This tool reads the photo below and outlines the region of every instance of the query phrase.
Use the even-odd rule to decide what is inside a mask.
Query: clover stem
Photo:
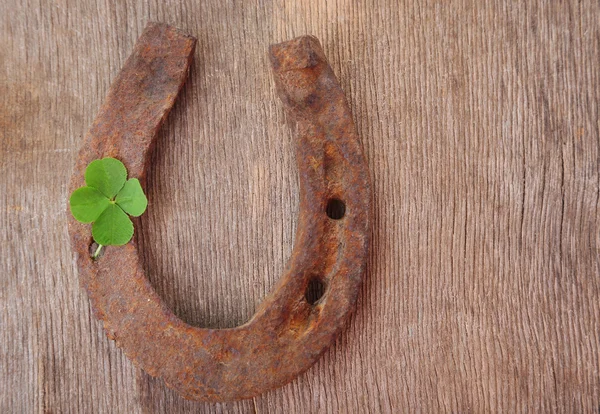
[[[98,246],[96,250],[92,256],[92,259],[95,260],[97,259],[99,254],[100,254],[101,250],[104,246],[100,244],[98,244]]]

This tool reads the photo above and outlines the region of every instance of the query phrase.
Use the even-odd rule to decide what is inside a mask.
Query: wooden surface
[[[1,413],[208,412],[313,413],[446,412],[597,412],[600,408],[600,120],[600,4],[596,1],[382,1],[373,3],[344,1],[150,1],[3,0],[0,4],[0,405]],[[314,367],[289,385],[248,401],[214,405],[184,401],[158,381],[136,369],[104,334],[78,281],[66,230],[67,183],[80,143],[111,83],[148,20],[172,23],[200,39],[189,81],[160,135],[147,190],[151,205],[136,229],[152,285],[184,321],[203,327],[232,327],[247,320],[282,272],[293,245],[298,201],[292,130],[274,90],[266,53],[269,44],[307,33],[318,36],[348,96],[371,170],[374,187],[373,245],[368,272],[355,315],[338,341]]]

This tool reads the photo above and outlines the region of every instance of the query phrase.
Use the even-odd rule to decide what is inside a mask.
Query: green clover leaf
[[[147,207],[148,202],[138,179],[134,178],[127,180],[127,170],[121,161],[113,158],[104,158],[91,162],[86,169],[85,174],[86,186],[76,189],[71,195],[69,201],[71,212],[75,219],[83,223],[92,223],[92,238],[100,245],[93,256],[94,260],[98,256],[101,247],[111,245],[120,246],[129,242],[134,234],[133,224],[127,214],[136,217],[144,213]]]
[[[132,222],[124,211],[117,204],[111,204],[100,216],[93,224],[92,229],[92,234],[95,241],[99,244],[104,245],[115,245],[119,246],[127,243],[131,240],[134,231]]]
[[[123,186],[127,178],[127,170],[122,162],[113,158],[104,158],[91,162],[86,169],[85,174],[85,181],[87,186],[95,188],[108,198],[113,198]]]
[[[70,201],[70,205],[71,211],[75,219],[83,223],[93,223],[110,204],[110,200],[93,187],[80,187],[71,194]]]
[[[145,195],[138,179],[132,178],[127,181],[117,195],[115,199],[116,203],[127,213],[132,216],[137,217],[141,215],[147,208],[147,199]]]

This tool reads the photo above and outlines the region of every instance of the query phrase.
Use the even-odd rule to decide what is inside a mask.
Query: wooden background
[[[340,0],[316,1],[6,0],[0,1],[0,412],[6,413],[256,412],[260,413],[499,412],[598,412],[600,408],[600,3],[596,1],[382,1],[371,3]],[[293,133],[275,92],[266,54],[268,45],[307,33],[318,36],[348,96],[371,170],[375,193],[372,253],[356,313],[338,341],[314,367],[287,386],[247,401],[212,405],[183,400],[157,380],[136,369],[105,336],[78,281],[66,229],[67,185],[79,146],[110,85],[147,21],[169,22],[198,37],[199,43],[188,83],[161,133],[147,190],[151,204],[136,230],[152,285],[184,321],[203,327],[231,327],[246,321],[277,280],[292,249],[298,209],[298,182],[293,151]]]

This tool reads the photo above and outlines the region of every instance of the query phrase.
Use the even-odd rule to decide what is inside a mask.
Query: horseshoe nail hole
[[[99,248],[99,244],[94,241],[92,241],[89,247],[89,251],[90,257],[94,261],[96,261],[100,259],[104,254],[104,248]]]
[[[311,305],[313,305],[321,299],[324,294],[325,290],[325,285],[322,280],[318,278],[314,278],[310,280],[306,289],[305,296],[306,301]]]
[[[326,209],[326,213],[329,218],[336,220],[342,219],[345,215],[346,207],[344,202],[336,198],[334,198],[329,200]]]

